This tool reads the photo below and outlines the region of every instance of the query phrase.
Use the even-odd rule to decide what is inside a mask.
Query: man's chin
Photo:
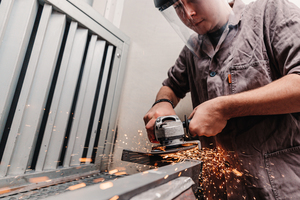
[[[197,30],[193,30],[200,35],[205,35],[208,31],[196,29]]]

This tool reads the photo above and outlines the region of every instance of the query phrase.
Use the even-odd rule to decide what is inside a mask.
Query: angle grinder
[[[169,116],[162,116],[157,118],[155,124],[154,132],[156,140],[160,142],[160,145],[153,147],[152,148],[151,154],[164,154],[173,153],[190,149],[197,147],[201,150],[201,144],[199,140],[190,141],[186,141],[183,139],[192,137],[189,134],[189,125],[190,119],[189,121],[185,115],[185,121],[182,122],[177,115],[171,115]],[[185,129],[186,131],[183,130]]]

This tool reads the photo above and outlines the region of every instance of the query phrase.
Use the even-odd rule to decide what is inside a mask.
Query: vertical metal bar
[[[61,93],[62,91],[63,83],[66,73],[70,56],[77,27],[77,23],[75,22],[71,22],[66,43],[60,68],[56,86],[53,96],[53,100],[51,104],[50,110],[48,116],[47,123],[45,129],[43,138],[39,153],[38,158],[35,169],[35,171],[42,171],[43,167],[44,167],[44,163],[48,150],[49,145],[52,135],[52,129],[54,133],[55,132],[55,128],[53,128],[54,126],[56,115]]]
[[[0,38],[0,97],[0,139],[2,135],[5,125],[9,111],[16,87],[18,80],[19,75],[21,70],[26,51],[30,38],[32,29],[34,25],[35,20],[38,10],[38,2],[35,0],[24,0],[15,2],[11,0],[2,1],[0,8],[0,21],[1,25],[0,30],[1,37]]]
[[[77,22],[71,22],[67,40],[61,65],[51,106],[46,127],[45,129],[44,136],[35,170],[40,171],[44,168],[45,159],[47,164],[45,166],[46,169],[55,169],[57,166],[57,162],[60,152],[62,145],[64,134],[67,124],[68,118],[72,103],[72,98],[74,94],[76,83],[80,69],[80,65],[82,61],[83,56],[87,38],[87,30],[81,28],[77,29]]]
[[[71,131],[67,147],[67,151],[65,155],[63,166],[68,167],[70,163],[70,161],[72,154],[77,130],[80,119],[80,113],[83,106],[84,96],[84,92],[83,94],[78,96],[78,98],[76,108],[74,115],[74,119],[73,119]],[[92,65],[93,58],[94,56],[95,48],[97,40],[97,36],[93,35],[91,38],[86,58],[84,67],[83,76],[81,81],[80,90],[85,90],[88,82],[88,79]]]
[[[11,12],[14,2],[14,0],[3,0],[0,7],[0,45],[1,45],[3,38],[5,30],[9,20],[9,15],[10,17]]]
[[[77,130],[72,127],[72,131],[76,132],[76,137],[73,149],[73,152],[71,156],[71,160],[70,165],[73,166],[80,165],[80,159],[82,154],[87,133],[93,106],[99,76],[101,67],[103,60],[106,42],[105,41],[97,40],[96,44],[92,64],[88,79],[88,82],[85,89],[82,87],[79,94],[79,98],[84,97],[82,109],[79,111],[75,110],[75,118],[80,118],[79,125],[72,124],[77,126]]]
[[[106,155],[109,159],[109,163],[105,163],[105,162],[101,163],[102,167],[107,168],[108,168],[108,166],[111,162],[111,155],[113,152],[114,145],[114,140],[116,133],[118,113],[118,110],[121,93],[123,80],[124,78],[125,68],[126,64],[123,62],[126,62],[127,58],[127,56],[128,46],[124,44],[122,59],[119,58],[116,63],[120,66],[118,70],[118,73],[117,78],[115,82],[115,86],[114,91],[115,91],[112,104],[111,111],[110,119],[109,128],[107,131],[107,137],[104,151],[104,155]],[[116,58],[117,58],[121,56],[121,51],[120,53],[117,49]],[[119,61],[120,62],[122,63],[120,65]]]
[[[19,133],[15,145],[8,172],[12,175],[24,173],[25,170],[35,147],[35,142],[37,134],[39,131],[41,121],[47,99],[48,93],[60,48],[65,26],[66,16],[55,12],[54,11],[50,17],[48,25],[40,51],[39,57],[37,58],[33,54],[31,58],[37,59],[36,66],[36,69],[33,77],[29,76],[26,76],[24,82],[24,86],[28,88],[27,90],[22,89],[12,126],[11,132],[12,134]],[[46,4],[45,7],[50,8]]]
[[[71,54],[68,62],[67,57],[63,61],[68,63],[68,67],[64,81],[60,99],[56,114],[56,115],[52,131],[51,139],[49,143],[49,147],[47,151],[47,155],[44,166],[44,169],[56,169],[62,148],[67,127],[69,117],[78,79],[82,62],[87,39],[87,30],[82,28],[77,28],[75,36]]]
[[[26,102],[34,76],[40,53],[44,39],[48,24],[52,10],[52,6],[45,5],[41,18],[39,28],[37,33],[35,43],[32,52],[32,56],[29,62],[24,83],[19,101],[22,102]],[[17,125],[12,125],[9,136],[7,142],[4,152],[1,162],[0,169],[0,175],[5,176],[10,165],[10,161],[12,156],[16,141],[17,137],[20,135],[19,126]],[[26,103],[19,103],[17,109],[19,114],[15,116],[14,121],[16,124],[21,122]]]
[[[116,105],[113,104],[114,100],[114,97],[116,92],[115,87],[116,89],[116,84],[120,67],[120,58],[116,55],[121,53],[120,49],[116,49],[116,54],[115,54],[113,59],[113,63],[111,63],[112,70],[109,83],[109,87],[107,97],[103,119],[101,128],[96,157],[95,158],[95,164],[103,164],[103,160],[102,160],[104,152],[105,149],[109,142],[107,138],[109,134],[114,134],[115,128],[110,124],[115,122],[111,121],[111,115],[112,107]],[[104,158],[107,159],[107,157]],[[104,155],[107,156],[109,155]]]
[[[96,109],[95,117],[94,119],[92,128],[91,133],[91,137],[89,143],[87,155],[87,158],[90,158],[88,159],[86,159],[86,164],[89,164],[91,160],[89,160],[92,158],[92,154],[97,131],[99,123],[100,113],[101,115],[101,109],[106,88],[109,72],[111,66],[111,62],[113,50],[113,46],[109,46],[107,52],[104,69],[103,74],[101,79],[99,95],[97,104]]]
[[[30,92],[24,96],[21,91],[20,100],[22,96],[27,100],[19,103],[27,105],[22,116],[22,120],[19,122],[14,120],[12,126],[19,127],[19,131],[20,135],[17,140],[8,173],[14,175],[24,173],[34,151],[36,139],[39,131],[50,87],[52,81],[53,73],[55,69],[59,51],[60,50],[66,22],[66,16],[57,12],[53,12],[50,18],[38,61],[34,77],[31,84]],[[26,84],[26,76],[25,78],[24,84]],[[15,115],[18,115],[17,111]]]
[[[113,145],[112,146],[113,139],[115,135],[115,131],[117,119],[117,114],[121,91],[125,71],[126,67],[127,58],[127,54],[129,46],[127,44],[123,44],[123,49],[116,49],[115,59],[113,65],[114,69],[111,76],[111,80],[117,80],[115,81],[111,81],[109,86],[110,90],[107,99],[107,103],[105,112],[103,118],[103,124],[101,128],[101,132],[99,140],[97,153],[95,159],[95,164],[101,164],[102,169],[106,170],[108,165],[107,160],[110,155]]]
[[[13,175],[24,173],[25,170],[30,161],[34,151],[35,145],[46,103],[50,87],[60,48],[65,28],[66,16],[54,11],[50,17],[47,29],[41,51],[38,61],[35,73],[29,93],[24,96],[21,91],[20,100],[23,96],[26,101],[21,101],[18,103],[27,105],[22,116],[22,120],[19,122],[14,120],[12,126],[19,127],[19,131],[20,135],[17,140],[16,143],[8,172]],[[26,76],[25,78],[24,84],[26,84]],[[15,115],[18,115],[17,111]]]

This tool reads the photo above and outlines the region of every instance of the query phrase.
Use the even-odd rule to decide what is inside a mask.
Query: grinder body
[[[199,140],[191,141],[184,141],[184,138],[190,137],[188,134],[188,127],[189,121],[188,121],[185,116],[185,121],[183,122],[180,120],[178,116],[174,115],[169,115],[171,116],[162,116],[157,118],[154,129],[154,132],[156,140],[160,142],[160,145],[152,148],[152,153],[158,152],[159,153],[167,153],[176,152],[178,151],[190,149],[196,147],[197,145],[199,149],[201,149],[201,145]],[[186,128],[186,131],[184,131],[184,128]]]
[[[173,116],[168,116],[158,117],[155,124],[155,134],[156,140],[160,142],[161,145],[167,146],[171,146],[175,145],[180,144],[184,141],[184,130],[183,125],[180,119],[175,115],[171,115]]]

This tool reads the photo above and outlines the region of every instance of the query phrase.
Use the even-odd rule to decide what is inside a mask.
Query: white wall
[[[288,0],[293,3],[299,7],[300,7],[300,1],[298,0]]]
[[[117,27],[119,28],[120,26],[124,5],[124,1],[126,0],[93,0],[93,6],[95,10],[96,10],[103,16],[111,22]],[[83,0],[86,1],[92,1],[90,0]]]
[[[146,131],[144,127],[143,117],[150,108],[154,101],[157,92],[161,86],[161,82],[167,77],[167,71],[173,64],[184,44],[159,12],[154,6],[153,0],[94,0],[94,7],[98,5],[102,7],[95,8],[101,12],[127,35],[131,38],[127,67],[120,106],[119,118],[116,142],[111,168],[112,169],[119,167],[126,167],[128,173],[134,173],[139,171],[143,166],[120,161],[123,148],[138,151],[145,151],[150,149],[151,145],[148,141]],[[190,96],[181,101],[176,109],[178,116],[183,119],[184,115],[189,115],[192,110],[192,106],[190,100]],[[113,8],[112,4],[120,1],[118,8]],[[290,0],[297,5],[300,6],[299,0]],[[248,4],[254,0],[243,0]],[[103,8],[104,4],[107,7]],[[113,12],[117,13],[114,16]]]
[[[184,44],[156,8],[152,0],[125,0],[120,29],[131,38],[131,42],[127,66],[127,71],[124,82],[122,99],[121,100],[119,117],[117,143],[115,147],[114,158],[111,168],[125,166],[128,173],[134,173],[140,170],[139,165],[119,161],[123,148],[138,151],[143,151],[150,150],[151,145],[148,141],[146,131],[144,127],[143,117],[150,108],[154,101],[156,94],[161,86],[161,82],[167,77],[167,71],[169,67],[173,65],[175,60]],[[188,115],[193,110],[189,100],[185,98],[185,103],[181,102],[177,108],[179,116],[183,117],[184,113]]]

